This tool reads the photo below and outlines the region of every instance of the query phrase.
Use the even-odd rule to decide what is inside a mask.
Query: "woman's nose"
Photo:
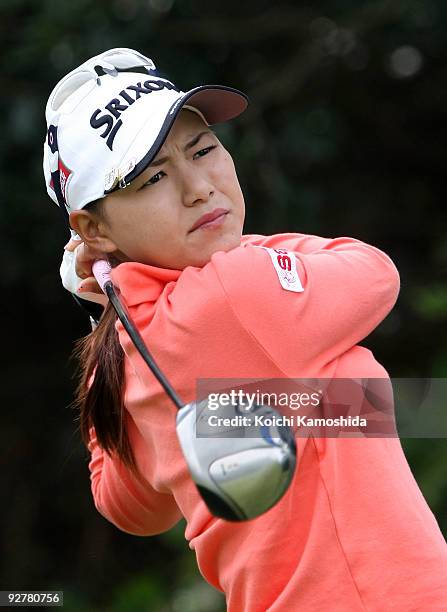
[[[183,202],[185,206],[194,206],[198,204],[206,202],[213,196],[214,190],[213,185],[205,174],[194,169],[190,169],[184,173],[183,180]]]

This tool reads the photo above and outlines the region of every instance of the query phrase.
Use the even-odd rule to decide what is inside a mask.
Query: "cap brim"
[[[124,179],[127,185],[143,172],[153,160],[161,148],[177,116],[185,105],[192,106],[200,111],[209,125],[225,122],[241,114],[248,107],[248,97],[242,92],[233,88],[217,85],[203,85],[195,88],[185,93],[175,101],[167,113],[157,137],[148,151]],[[119,187],[115,187],[112,191]]]

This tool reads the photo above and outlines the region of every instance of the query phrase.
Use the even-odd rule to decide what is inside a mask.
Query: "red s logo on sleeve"
[[[304,290],[297,272],[296,265],[296,259],[294,253],[283,249],[273,249],[265,247],[256,247],[258,248],[262,248],[269,253],[280,283],[282,287],[286,290],[294,292],[303,292]]]

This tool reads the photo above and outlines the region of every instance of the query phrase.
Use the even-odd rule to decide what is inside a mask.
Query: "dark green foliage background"
[[[88,321],[60,285],[58,268],[67,233],[61,216],[45,194],[41,166],[45,102],[54,84],[69,70],[92,55],[114,46],[129,46],[148,54],[183,90],[205,82],[227,83],[248,92],[253,104],[238,121],[218,129],[236,161],[248,205],[246,231],[261,233],[296,231],[330,236],[351,235],[383,248],[397,262],[403,287],[396,309],[365,342],[394,377],[447,376],[447,211],[444,200],[446,191],[447,81],[447,4],[441,0],[398,0],[394,1],[326,0],[311,2],[256,0],[213,2],[202,0],[2,0],[0,4],[1,60],[1,273],[3,339],[1,457],[1,560],[0,589],[64,589],[66,610],[131,610],[211,612],[224,609],[223,597],[202,581],[183,537],[184,524],[157,538],[136,538],[117,531],[96,513],[90,497],[86,451],[81,447],[72,402],[74,365],[69,360],[74,339],[88,331]],[[410,465],[443,531],[447,533],[446,439],[402,440]],[[403,48],[411,67],[406,78],[396,68],[396,50]]]

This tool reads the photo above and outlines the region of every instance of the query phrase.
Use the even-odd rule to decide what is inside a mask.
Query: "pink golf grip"
[[[103,260],[97,260],[93,263],[92,270],[94,275],[103,292],[105,293],[105,285],[107,281],[111,281],[110,272],[111,274],[111,266],[107,261]]]

